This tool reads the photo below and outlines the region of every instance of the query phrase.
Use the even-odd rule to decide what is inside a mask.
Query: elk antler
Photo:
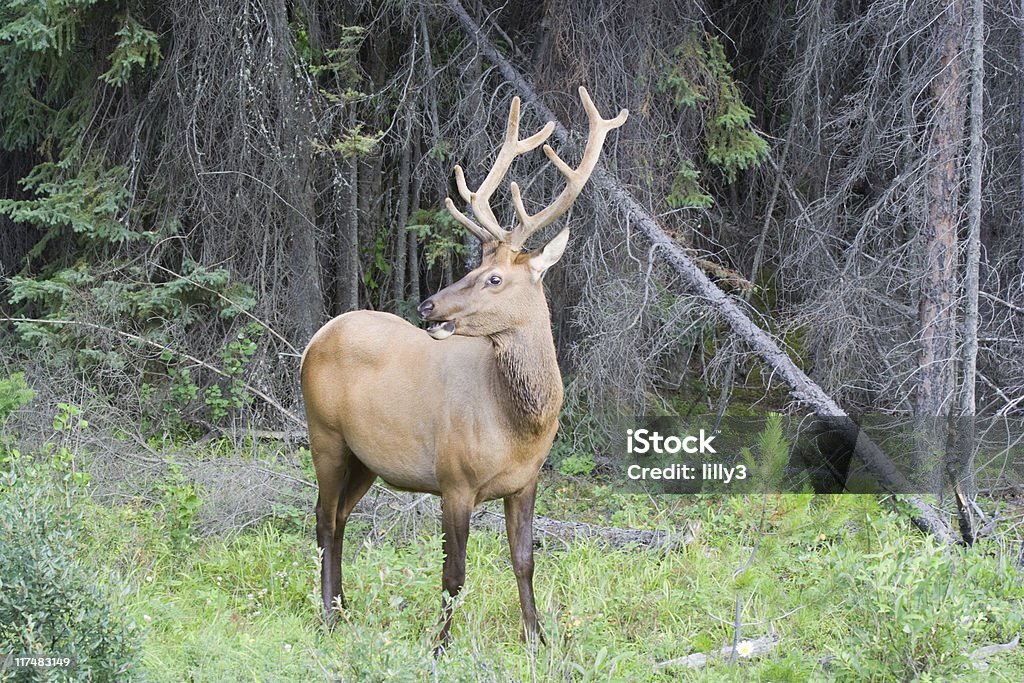
[[[446,198],[446,207],[453,216],[483,242],[504,240],[509,232],[502,229],[489,204],[491,196],[504,178],[514,158],[534,149],[545,141],[554,129],[554,122],[549,122],[538,132],[528,138],[520,140],[518,136],[520,105],[520,97],[513,97],[510,109],[504,142],[489,173],[475,192],[469,191],[461,166],[456,165],[454,169],[458,190],[463,199],[470,204],[474,215],[481,225],[475,223],[456,208],[451,198]]]
[[[462,167],[455,166],[456,181],[461,196],[469,203],[480,225],[475,223],[457,209],[450,198],[446,198],[446,207],[458,221],[484,242],[505,241],[514,249],[519,250],[530,236],[565,214],[582,190],[594,169],[608,132],[623,125],[629,113],[624,109],[613,119],[603,119],[585,88],[580,86],[579,94],[589,119],[589,133],[582,160],[577,168],[573,169],[560,159],[549,145],[544,145],[543,149],[548,158],[565,177],[567,184],[554,202],[533,216],[529,215],[525,209],[518,184],[512,181],[510,188],[519,223],[512,231],[501,228],[489,204],[490,197],[506,174],[513,159],[517,156],[535,148],[547,139],[554,128],[554,123],[550,122],[539,132],[524,140],[518,140],[518,129],[520,101],[517,96],[512,101],[504,143],[491,170],[476,192],[471,192],[466,185]]]

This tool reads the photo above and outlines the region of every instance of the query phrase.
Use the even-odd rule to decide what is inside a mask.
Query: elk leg
[[[533,586],[534,559],[533,554],[533,513],[537,482],[536,478],[532,483],[515,493],[505,497],[503,501],[506,520],[506,527],[512,564],[516,579],[525,629],[524,634],[527,640],[539,639],[543,643],[547,644],[543,634],[539,628]]]
[[[336,563],[333,558],[341,556],[336,547],[334,529],[337,504],[337,496],[333,496],[333,506],[330,492],[325,495],[324,487],[321,485],[315,508],[317,544],[320,551],[321,567],[321,593],[326,617],[329,624],[333,623],[334,607],[334,597],[340,592],[340,582],[336,572],[340,566],[340,561]]]
[[[340,573],[340,549],[335,540],[336,521],[340,498],[345,485],[345,463],[350,456],[343,440],[335,434],[310,431],[310,443],[319,491],[315,509],[317,543],[321,553],[321,593],[328,624],[332,623],[334,614],[334,599],[341,594]]]
[[[338,597],[343,608],[347,608],[342,583],[342,577],[341,558],[343,549],[345,528],[350,515],[355,506],[368,490],[376,478],[376,474],[370,470],[349,451],[346,459],[345,472],[342,490],[337,507],[333,539],[335,550],[336,565],[332,565],[332,576],[337,577],[337,583],[334,595]]]
[[[435,649],[435,656],[450,643],[450,628],[452,620],[453,602],[464,584],[465,578],[466,548],[468,538],[470,518],[472,510],[472,501],[456,496],[446,496],[442,494],[442,520],[444,561],[442,577],[443,594],[438,645]]]

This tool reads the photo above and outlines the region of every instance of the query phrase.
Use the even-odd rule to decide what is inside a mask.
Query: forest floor
[[[545,542],[536,553],[535,587],[547,644],[533,649],[520,640],[521,616],[505,538],[494,531],[474,527],[468,546],[467,583],[455,608],[453,648],[438,660],[430,656],[440,602],[441,541],[433,499],[379,492],[349,524],[344,553],[344,585],[349,607],[332,632],[323,626],[318,601],[318,563],[312,513],[287,505],[232,532],[197,532],[197,513],[221,492],[189,483],[180,473],[154,487],[149,497],[82,496],[90,538],[83,560],[111,577],[142,634],[141,678],[158,681],[334,680],[355,681],[590,681],[1024,680],[1024,660],[1019,649],[973,663],[969,655],[984,646],[1011,641],[1024,625],[1024,592],[1014,544],[992,538],[970,549],[941,548],[874,496],[651,496],[620,493],[592,481],[545,470],[539,492],[538,515],[622,527],[692,530],[693,539],[670,550],[612,549],[595,540]],[[711,652],[732,644],[740,621],[740,643],[771,636],[777,643],[768,653],[732,663],[718,658],[699,670],[665,662],[694,653]],[[208,446],[207,459],[227,457]]]

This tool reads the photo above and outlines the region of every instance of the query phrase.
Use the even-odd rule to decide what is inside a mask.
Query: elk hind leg
[[[353,454],[339,434],[311,429],[310,442],[319,491],[315,510],[317,542],[321,553],[321,594],[328,623],[332,621],[336,602],[344,606],[344,598],[341,583],[341,543],[345,525],[351,510],[372,483],[374,476]]]
[[[336,513],[334,535],[334,543],[338,560],[336,577],[338,581],[336,594],[339,598],[342,608],[346,607],[343,588],[341,584],[342,571],[341,566],[341,559],[343,548],[345,527],[352,511],[355,506],[368,490],[376,478],[376,474],[368,468],[350,452],[348,452],[345,467],[346,471]]]

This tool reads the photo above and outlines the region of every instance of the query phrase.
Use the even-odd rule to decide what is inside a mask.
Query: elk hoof
[[[538,626],[536,630],[525,629],[521,632],[520,637],[521,642],[525,643],[531,646],[531,648],[535,648],[538,644],[546,646],[548,645],[547,641],[542,629],[541,630]]]

